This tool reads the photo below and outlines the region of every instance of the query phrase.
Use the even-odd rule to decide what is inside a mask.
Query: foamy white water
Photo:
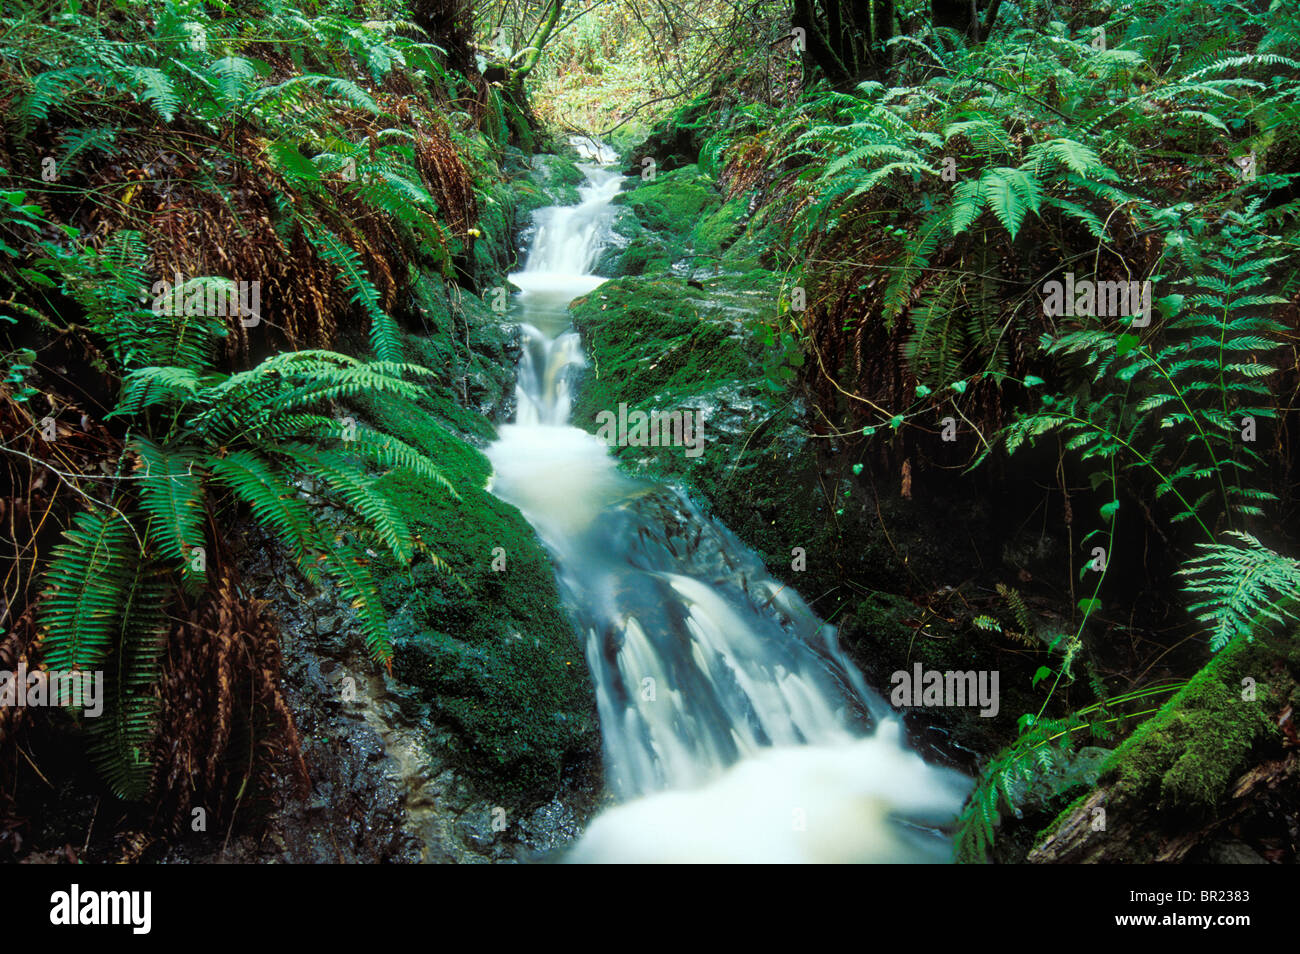
[[[592,164],[578,206],[538,210],[531,253],[522,272],[511,275],[524,341],[517,388],[519,415],[487,452],[494,469],[491,490],[522,510],[555,559],[561,590],[585,641],[599,708],[607,784],[623,803],[596,818],[569,859],[587,862],[896,862],[949,860],[949,840],[938,830],[958,813],[970,782],[957,772],[928,764],[904,745],[899,720],[839,649],[834,629],[822,622],[794,590],[773,579],[753,552],[676,490],[631,479],[622,473],[600,439],[569,424],[573,381],[586,360],[567,314],[568,303],[605,281],[589,272],[607,236],[622,177]]]

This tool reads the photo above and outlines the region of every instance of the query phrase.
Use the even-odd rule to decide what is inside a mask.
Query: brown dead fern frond
[[[281,687],[282,665],[278,629],[264,602],[245,596],[232,574],[227,573],[186,620],[177,623],[169,634],[160,686],[161,751],[156,785],[158,822],[176,831],[196,807],[205,809],[210,820],[227,821],[242,802],[252,797],[272,797],[277,777],[291,777],[302,794],[310,784],[293,717]]]

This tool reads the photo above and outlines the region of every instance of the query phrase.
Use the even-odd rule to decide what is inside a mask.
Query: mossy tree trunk
[[[1240,638],[1217,655],[1109,757],[1095,789],[1063,811],[1039,837],[1027,860],[1034,863],[1161,863],[1217,860],[1225,850],[1243,851],[1238,842],[1247,842],[1246,854],[1286,843],[1290,837],[1284,822],[1300,809],[1300,750],[1296,743],[1291,713],[1300,702],[1300,643],[1293,632],[1257,633],[1253,642]]]
[[[546,10],[523,47],[508,62],[492,64],[485,72],[485,78],[499,86],[504,103],[510,142],[532,152],[540,125],[531,109],[525,87],[526,78],[538,64],[546,44],[555,33],[565,0],[550,0]],[[430,2],[450,2],[450,0],[430,0]]]

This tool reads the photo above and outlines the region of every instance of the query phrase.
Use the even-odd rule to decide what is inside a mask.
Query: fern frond
[[[1183,589],[1202,598],[1188,609],[1211,628],[1210,647],[1217,652],[1238,636],[1249,638],[1260,617],[1279,622],[1299,619],[1292,607],[1300,593],[1300,561],[1284,556],[1263,545],[1253,535],[1238,531],[1226,531],[1237,543],[1204,543],[1197,545],[1201,555],[1188,560],[1178,574],[1189,578]]]
[[[1037,213],[1041,207],[1043,196],[1038,179],[1022,170],[1005,167],[998,167],[985,172],[981,180],[982,191],[986,197],[988,206],[1014,239],[1017,234],[1026,215],[1030,212]]]
[[[211,458],[208,463],[213,481],[227,487],[249,506],[256,518],[289,546],[303,575],[312,583],[320,582],[319,566],[323,553],[314,518],[307,504],[297,496],[295,489],[261,455],[241,450],[232,452],[228,456]]]
[[[159,552],[177,564],[186,588],[192,592],[200,591],[207,577],[204,570],[194,568],[190,550],[204,545],[203,520],[205,513],[201,472],[196,472],[198,453],[186,448],[164,448],[143,437],[135,437],[128,446],[139,455],[144,471],[138,484],[141,508],[150,515],[149,538],[157,542]]]
[[[412,554],[412,536],[399,508],[375,486],[374,482],[345,455],[326,449],[299,443],[288,443],[278,447],[278,452],[289,458],[314,480],[320,482],[355,513],[364,519],[400,563],[409,564]]]
[[[370,281],[358,253],[327,228],[305,221],[305,231],[310,241],[323,258],[338,269],[345,288],[352,292],[352,300],[360,305],[370,320],[370,343],[375,355],[380,361],[401,361],[402,350],[397,322],[380,306],[380,294]]]
[[[369,568],[369,559],[357,547],[345,542],[338,542],[327,555],[322,567],[328,575],[333,578],[358,614],[358,621],[373,658],[379,662],[388,664],[393,656],[387,618],[378,589]]]
[[[140,101],[151,106],[162,120],[167,123],[172,122],[181,106],[181,101],[169,76],[163,70],[153,67],[135,66],[130,69],[130,78]]]
[[[137,801],[147,793],[153,772],[151,756],[156,730],[157,697],[154,688],[159,676],[158,666],[167,619],[165,609],[169,591],[166,574],[141,561],[135,585],[120,608],[120,622],[114,651],[105,668],[105,697],[103,714],[87,721],[89,756],[109,787],[120,798]]]
[[[54,548],[42,584],[40,623],[45,632],[45,658],[52,670],[98,669],[112,649],[121,621],[121,612],[138,580],[141,550],[130,524],[122,514],[103,509],[79,513],[65,532],[63,542]]]

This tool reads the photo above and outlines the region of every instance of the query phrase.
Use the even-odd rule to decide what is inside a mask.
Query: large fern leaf
[[[64,534],[64,541],[54,548],[43,581],[40,622],[45,632],[45,658],[51,668],[62,670],[97,668],[112,650],[121,620],[121,612],[138,580],[141,547],[124,514],[102,508],[79,513]]]
[[[205,581],[204,561],[193,558],[192,548],[204,546],[203,520],[205,515],[201,472],[196,472],[198,453],[186,448],[162,448],[147,438],[137,437],[129,444],[139,456],[143,466],[138,485],[142,508],[150,515],[149,537],[158,543],[158,551],[177,565],[185,585],[192,592],[198,592]]]

